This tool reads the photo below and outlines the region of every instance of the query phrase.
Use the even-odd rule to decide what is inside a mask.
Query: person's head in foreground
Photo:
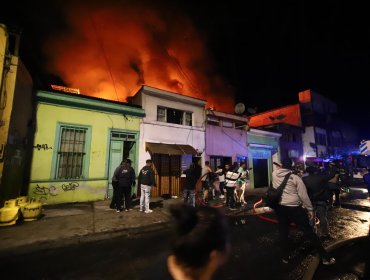
[[[229,227],[226,218],[219,209],[209,207],[195,208],[185,204],[175,205],[171,208],[171,213],[175,220],[176,232],[171,248],[171,254],[167,260],[168,269],[173,278],[177,280],[184,279],[200,279],[204,280],[211,279],[215,271],[226,261],[229,250]]]

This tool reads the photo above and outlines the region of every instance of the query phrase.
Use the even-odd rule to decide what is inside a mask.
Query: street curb
[[[302,280],[309,280],[313,279],[313,277],[317,269],[320,264],[320,257],[317,255],[315,255],[314,258],[308,267],[305,273],[302,278]],[[338,248],[346,245],[351,242],[356,242],[356,241],[369,238],[369,236],[360,236],[362,237],[358,237],[339,241],[332,244],[325,248],[329,253]]]
[[[138,237],[148,234],[170,229],[169,222],[160,222],[149,225],[129,228],[117,230],[113,230],[102,232],[89,233],[84,235],[76,236],[69,237],[56,240],[38,241],[30,244],[17,246],[0,251],[0,258],[20,255],[37,251],[60,248],[67,246],[82,244],[121,237],[129,237],[133,236]]]

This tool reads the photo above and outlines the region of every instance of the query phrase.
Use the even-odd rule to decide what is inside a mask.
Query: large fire
[[[68,7],[66,14],[69,29],[50,38],[45,45],[45,50],[48,57],[48,70],[60,76],[68,87],[79,88],[83,94],[114,100],[125,101],[128,96],[133,96],[143,84],[206,100],[209,107],[215,107],[217,111],[231,112],[234,106],[233,93],[220,76],[215,73],[202,36],[197,31],[191,22],[183,15],[170,9],[164,10],[149,6],[132,4],[124,5],[103,4],[86,7],[78,6]]]

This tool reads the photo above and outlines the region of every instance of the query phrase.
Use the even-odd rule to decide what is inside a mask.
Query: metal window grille
[[[57,178],[62,179],[76,179],[82,177],[83,166],[83,162],[85,154],[85,150],[86,136],[87,129],[82,128],[70,127],[62,127],[61,132],[60,143],[58,153],[58,159]]]

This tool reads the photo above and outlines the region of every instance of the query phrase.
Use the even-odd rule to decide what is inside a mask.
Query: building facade
[[[175,195],[180,195],[181,189],[181,175],[185,169],[187,169],[192,161],[198,160],[197,156],[201,156],[205,149],[205,116],[204,112],[206,101],[175,93],[147,86],[143,86],[130,100],[134,104],[141,106],[145,111],[145,116],[140,126],[139,166],[143,167],[147,159],[152,159],[155,171],[157,187],[152,189],[152,197],[159,196],[166,194]]]
[[[111,180],[114,171],[123,159],[130,158],[134,169],[138,172],[138,154],[140,122],[145,112],[139,107],[119,102],[110,101],[81,95],[57,92],[37,91],[36,129],[33,148],[33,156],[31,170],[31,178],[28,191],[28,196],[37,198],[47,204],[101,200],[105,198],[110,198],[112,193]]]
[[[300,104],[294,104],[275,109],[250,116],[249,123],[250,127],[281,134],[279,141],[281,159],[290,158],[295,162],[302,161],[304,156],[302,135],[303,131],[301,120]]]
[[[257,129],[250,129],[247,134],[248,156],[248,166],[253,169],[250,172],[250,187],[255,188],[268,187],[271,180],[271,176],[273,169],[273,162],[280,162],[281,159],[279,141],[281,134]]]
[[[226,113],[210,110],[206,110],[206,141],[205,160],[208,160],[213,170],[216,170],[218,166],[224,166],[227,162],[231,165],[235,162],[244,161],[247,157],[248,152],[247,143],[247,119],[242,116]]]
[[[337,115],[338,111],[336,103],[325,97],[311,90],[306,90],[299,93],[299,99],[304,131],[302,136],[305,161],[316,160],[327,158],[336,157],[343,153],[347,153],[342,149],[344,148],[343,133],[342,134],[343,127],[340,123],[339,119]]]

